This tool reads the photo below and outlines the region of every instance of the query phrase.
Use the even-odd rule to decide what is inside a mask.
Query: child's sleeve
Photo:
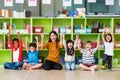
[[[75,41],[74,45],[74,49],[76,49],[77,45],[77,41]]]
[[[92,50],[93,55],[95,52],[96,54],[96,51],[94,47]]]
[[[82,50],[80,51],[82,54],[86,52],[85,51],[84,49],[80,49]]]
[[[40,51],[36,50],[36,53],[39,54],[39,52]]]
[[[14,48],[13,47],[12,41],[8,41],[8,46],[9,44],[10,48]]]
[[[48,47],[49,43],[48,41],[45,45],[41,46],[41,49],[44,49]]]
[[[60,41],[58,44],[60,48],[63,48],[63,44],[60,44]]]
[[[19,43],[20,47],[23,47],[23,44],[21,39],[20,38]]]

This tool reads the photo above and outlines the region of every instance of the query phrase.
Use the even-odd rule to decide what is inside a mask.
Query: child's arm
[[[95,49],[95,52],[99,49],[100,43],[99,39],[98,41],[97,39],[97,45]]]
[[[7,33],[8,42],[10,42],[10,33]]]
[[[44,46],[44,34],[41,34],[41,49],[44,49],[48,47],[48,41]]]
[[[28,51],[28,37],[26,37],[25,40],[25,45],[27,46],[25,46],[27,53]]]
[[[79,44],[78,42],[79,40],[79,36],[77,34],[76,37],[74,44],[74,49],[76,49],[78,43]]]
[[[19,42],[21,40],[20,33],[19,32],[17,33],[18,35]]]
[[[36,45],[37,45],[36,49],[38,52],[39,45],[38,38],[39,37],[35,36],[36,41]]]
[[[17,34],[18,34],[19,46],[22,47],[22,42],[19,31]]]
[[[13,48],[13,46],[12,42],[10,38],[10,33],[7,33],[8,43],[10,46],[10,48]]]
[[[79,39],[78,42],[78,48],[80,51],[81,53],[82,51],[82,49],[80,45],[81,39]]]
[[[114,44],[114,35],[111,29],[110,28],[110,32],[112,36],[112,41]]]
[[[104,28],[102,35],[102,41],[105,42],[105,40],[104,36],[106,28]]]

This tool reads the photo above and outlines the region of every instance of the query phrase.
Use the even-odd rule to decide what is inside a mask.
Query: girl
[[[103,33],[102,33],[102,41],[103,41],[105,48],[105,52],[104,52],[103,60],[102,60],[102,69],[105,69],[105,62],[108,61],[108,69],[110,69],[111,70],[112,67],[112,56],[114,55],[113,50],[114,50],[114,37],[113,34],[110,28],[109,28],[106,29],[105,27]],[[106,38],[104,38],[104,34],[105,34],[105,32],[110,31],[110,33],[106,35]],[[108,29],[108,30],[107,30]]]
[[[55,31],[51,31],[50,34],[48,42],[44,45],[43,46],[43,41],[44,35],[42,38],[42,49],[43,49],[47,48],[49,52],[48,53],[47,60],[46,60],[44,65],[43,66],[44,69],[47,70],[53,69],[56,70],[61,70],[62,68],[62,66],[60,64],[60,48],[62,48],[62,36],[60,40],[61,41],[59,41],[57,33]]]
[[[65,64],[66,70],[74,70],[75,68],[75,51],[77,44],[79,36],[77,34],[76,36],[75,45],[74,42],[71,40],[67,40],[67,41],[66,43],[65,39],[63,34],[63,43],[65,50]]]

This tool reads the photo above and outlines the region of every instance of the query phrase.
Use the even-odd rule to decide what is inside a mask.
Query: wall
[[[87,3],[87,12],[90,13],[98,12],[101,13],[116,13],[120,12],[119,0],[113,0],[115,1],[115,5],[113,6],[106,6],[105,4],[105,0],[97,0],[97,3]],[[14,1],[14,6],[12,7],[4,7],[4,0],[1,0],[0,3],[0,9],[8,9],[13,11],[14,10],[19,11],[19,12],[24,10],[24,9],[32,12],[32,16],[35,17],[39,16],[39,6],[36,7],[28,7],[28,3],[26,2],[29,0],[24,0],[25,2],[26,3],[22,4],[15,3],[15,0]],[[42,7],[41,12],[42,12],[41,15],[44,16],[48,16],[52,14],[52,15],[57,16],[58,9],[59,10],[61,10],[63,5],[62,4],[62,0],[51,0],[52,1],[51,4],[42,4],[41,7]],[[67,7],[68,10],[75,10],[77,8],[83,8],[84,6],[84,1],[86,0],[83,0],[83,4],[78,5],[74,5],[73,2],[73,0],[72,1],[72,5],[74,6],[70,7]],[[39,5],[39,1],[41,0],[38,0],[38,5]],[[54,1],[55,1],[56,4],[54,4]]]
[[[109,12],[112,13],[119,13],[120,15],[120,11],[119,0],[115,0],[115,5],[113,6],[109,6]]]
[[[14,2],[13,7],[5,7],[4,4],[4,0],[0,0],[0,9],[8,9],[14,11],[14,10],[20,12],[24,10],[24,9],[30,11],[28,10],[32,11],[32,16],[39,16],[39,7],[38,6],[36,7],[28,7],[28,2],[27,1],[29,0],[24,0],[25,2],[26,3],[22,4],[15,3],[15,0],[13,0]],[[39,0],[38,0],[38,4],[39,4]]]

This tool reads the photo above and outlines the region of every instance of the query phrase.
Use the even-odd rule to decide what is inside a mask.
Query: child
[[[77,34],[76,37],[75,43],[71,40],[67,40],[67,42],[66,42],[63,34],[63,45],[65,49],[65,64],[66,70],[75,70],[75,50],[77,45],[78,39],[79,38]]]
[[[92,46],[93,46],[91,41],[87,41],[85,45],[85,49],[82,49],[78,43],[78,45],[79,49],[82,54],[82,63],[80,65],[81,69],[89,71],[94,71],[98,69],[97,65],[94,64],[95,60],[94,59],[94,54],[98,49],[99,45],[99,41],[97,41],[97,47],[96,48],[92,48]],[[79,40],[78,42],[79,44],[81,40]]]
[[[106,28],[104,28],[104,30],[102,34],[102,40],[104,44],[105,48],[105,50],[102,63],[102,69],[105,69],[105,62],[108,61],[108,69],[111,70],[112,66],[112,56],[114,56],[114,51],[113,53],[114,49],[114,36],[110,28],[108,30],[111,32],[105,36],[107,37],[105,38],[104,39],[104,35],[106,31]]]
[[[29,46],[29,51],[27,46],[28,44],[27,45],[28,41],[27,43],[28,39],[26,36],[26,49],[28,57],[28,63],[24,63],[24,68],[25,70],[29,70],[40,69],[42,65],[43,64],[39,63],[38,54],[39,54],[38,49],[38,45],[39,45],[38,41],[38,37],[35,37],[36,41],[36,43],[30,43]]]
[[[22,61],[22,41],[20,37],[20,33],[18,33],[18,39],[16,38],[14,38],[11,42],[10,37],[10,33],[7,34],[8,38],[8,45],[10,45],[10,47],[12,50],[12,63],[7,63],[9,62],[4,63],[4,67],[7,69],[21,69],[23,64]]]
[[[42,49],[43,49],[47,48],[49,52],[48,53],[47,60],[46,60],[44,65],[43,66],[44,69],[47,70],[53,69],[56,70],[61,70],[62,69],[62,65],[60,63],[60,48],[62,48],[62,36],[59,42],[58,37],[58,36],[56,32],[55,31],[51,31],[50,34],[48,42],[44,45],[43,44],[43,38],[45,37],[42,37]]]

